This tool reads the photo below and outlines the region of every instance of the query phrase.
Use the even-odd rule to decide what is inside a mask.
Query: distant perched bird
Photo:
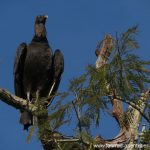
[[[37,98],[50,96],[56,92],[58,88],[64,68],[64,60],[63,55],[60,50],[56,50],[53,57],[52,51],[48,43],[48,41],[46,37],[46,32],[45,23],[48,16],[37,16],[35,22],[35,27],[34,25],[35,33],[35,34],[30,44],[26,45],[25,43],[20,44],[20,46],[18,47],[15,59],[14,68],[14,78],[15,94],[20,97],[26,99],[30,102],[33,102],[33,99]],[[33,117],[31,113],[26,111],[22,110],[21,113],[20,123],[24,125],[24,129],[27,130],[29,126],[33,124]]]

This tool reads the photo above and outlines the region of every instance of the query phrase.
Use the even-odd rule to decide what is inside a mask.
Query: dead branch
[[[143,113],[143,107],[142,105],[142,108],[140,104],[138,104],[140,101],[143,106],[144,104],[145,106],[148,96],[150,96],[150,90],[149,90],[144,93],[142,94],[140,99],[139,99],[138,103],[136,104],[133,102],[126,100],[121,99],[119,98],[117,99],[129,105],[130,106],[129,109],[133,108],[138,111],[143,118],[148,122],[150,123],[150,119],[147,115]],[[143,94],[144,94],[144,98],[143,95]]]
[[[29,111],[33,113],[37,110],[37,107],[34,105],[30,103],[29,104],[28,103],[27,100],[23,99],[12,94],[6,90],[4,89],[0,89],[0,100],[9,105],[14,107],[14,108],[22,110],[22,109],[25,110]],[[27,108],[27,103],[28,105],[28,106]]]

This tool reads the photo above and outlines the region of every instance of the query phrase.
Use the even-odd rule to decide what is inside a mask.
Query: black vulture
[[[60,50],[56,50],[53,57],[52,50],[49,45],[48,42],[46,35],[46,31],[45,24],[47,17],[48,16],[37,16],[35,22],[34,30],[35,28],[35,34],[30,44],[28,46],[24,43],[20,44],[20,45],[17,50],[15,59],[14,68],[14,78],[15,94],[20,97],[26,99],[30,102],[33,102],[33,98],[34,99],[38,97],[46,97],[50,96],[56,92],[57,91],[64,68],[64,59],[62,54]],[[24,125],[24,129],[27,130],[29,126],[33,124],[33,117],[31,113],[23,110],[21,112],[20,123]]]

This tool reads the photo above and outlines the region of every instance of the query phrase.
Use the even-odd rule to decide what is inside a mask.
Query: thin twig
[[[76,114],[78,120],[78,124],[80,135],[80,137],[81,143],[84,144],[82,136],[82,127],[79,113],[76,108],[74,101],[72,101],[72,104]],[[76,93],[75,93],[77,101],[79,101],[79,99]],[[83,150],[84,148],[82,144],[82,146]]]
[[[72,104],[74,109],[79,123],[78,123],[80,135],[82,133],[82,129],[81,122],[78,112],[75,105],[74,101],[72,101]],[[80,138],[81,138],[81,141],[84,141],[82,139],[82,135]]]

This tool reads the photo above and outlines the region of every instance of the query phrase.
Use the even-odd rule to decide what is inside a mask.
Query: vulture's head
[[[35,35],[39,37],[45,37],[46,35],[46,30],[45,26],[46,20],[48,17],[47,15],[42,15],[44,16],[37,16],[35,22]]]

